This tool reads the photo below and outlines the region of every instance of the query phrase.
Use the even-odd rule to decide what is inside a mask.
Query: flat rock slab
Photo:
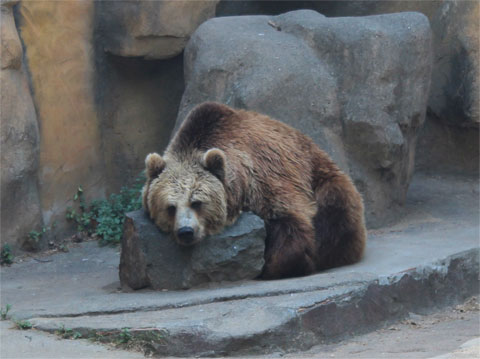
[[[211,282],[236,281],[256,278],[261,273],[264,263],[265,238],[266,234],[263,220],[251,213],[243,213],[235,224],[225,229],[222,233],[207,238],[195,245],[187,247],[178,245],[169,235],[159,230],[142,210],[126,213],[119,270],[119,274],[122,285],[135,289],[139,289],[147,287],[158,290],[185,289]]]

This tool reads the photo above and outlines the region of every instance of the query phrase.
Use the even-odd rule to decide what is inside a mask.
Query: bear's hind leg
[[[260,278],[267,279],[273,279],[302,276],[313,273],[316,269],[314,257],[315,253],[314,229],[309,221],[291,215],[275,220],[271,220],[266,223],[267,234],[265,254],[265,264]]]
[[[318,208],[313,220],[315,229],[318,252],[318,260],[317,265],[319,270],[350,264],[357,262],[362,258],[365,246],[366,238],[366,231],[364,221],[364,213],[363,202],[360,195],[349,178],[345,175],[341,175],[334,178],[332,181],[322,184],[321,188],[317,188],[316,193]]]

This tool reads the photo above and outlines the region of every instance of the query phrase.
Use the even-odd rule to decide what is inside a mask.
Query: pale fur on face
[[[220,232],[226,224],[227,213],[226,196],[223,185],[220,180],[196,161],[180,161],[166,156],[164,161],[158,154],[151,154],[146,158],[147,174],[147,181],[142,192],[144,208],[149,212],[151,218],[160,229],[171,234],[176,241],[182,244],[178,238],[177,233],[180,228],[186,226],[193,228],[194,232],[194,240],[191,244],[197,243],[206,236]]]

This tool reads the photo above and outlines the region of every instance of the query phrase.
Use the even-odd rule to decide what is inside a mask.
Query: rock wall
[[[162,151],[169,139],[183,91],[183,60],[181,52],[190,35],[201,22],[214,15],[216,1],[157,1],[153,2],[137,1],[108,2],[91,0],[79,1],[47,1],[2,2],[2,242],[21,244],[26,233],[32,230],[40,231],[43,226],[49,229],[42,239],[61,239],[76,229],[65,221],[65,209],[71,205],[78,186],[82,186],[87,199],[101,198],[127,184],[140,174],[146,154],[152,151]],[[24,57],[26,73],[22,67],[22,42],[25,49]],[[29,75],[30,91],[25,73]],[[12,12],[18,24],[15,28]]]
[[[179,105],[184,88],[183,77],[183,60],[182,51],[191,34],[201,22],[214,15],[216,1],[97,1],[95,5],[95,99],[99,116],[101,120],[103,150],[108,191],[115,191],[143,172],[145,155],[153,151],[163,151],[167,144],[174,125]]]
[[[179,55],[183,50],[190,36],[201,23],[215,15],[215,8],[218,0],[199,1],[180,0],[150,1],[135,0],[131,1],[102,1],[97,4],[102,14],[101,20],[109,30],[105,35],[104,50],[118,56],[127,57],[143,57],[147,59],[166,59]]]
[[[104,156],[107,187],[109,191],[117,191],[144,170],[144,161],[147,154],[153,151],[161,151],[165,148],[174,125],[179,104],[184,89],[183,78],[183,59],[181,55],[168,60],[145,60],[141,58],[125,58],[111,55],[101,52],[96,55],[97,63],[95,81],[95,93],[98,115],[101,120],[103,155]]]
[[[435,35],[434,39],[435,53],[431,95],[429,101],[427,122],[421,134],[417,159],[417,169],[421,171],[469,174],[478,176],[480,159],[479,155],[480,95],[480,2],[476,1],[442,1],[431,17],[432,27]]]
[[[1,96],[0,107],[0,117],[1,125],[0,129],[1,195],[1,231],[0,235],[2,244],[8,243],[14,250],[23,245],[25,249],[37,249],[44,243],[27,240],[28,233],[32,230],[40,230],[42,226],[42,220],[39,195],[37,184],[37,173],[39,165],[39,133],[36,114],[29,88],[24,64],[22,62],[22,47],[15,24],[12,8],[17,1],[1,1],[0,8],[1,54],[0,87]]]
[[[28,232],[56,222],[59,239],[69,231],[64,216],[78,185],[84,186],[88,198],[102,197],[128,183],[143,169],[143,159],[148,152],[163,150],[171,136],[184,88],[183,65],[183,48],[198,25],[216,13],[220,16],[246,14],[278,14],[297,9],[313,9],[329,16],[357,16],[404,11],[420,11],[429,18],[433,30],[434,66],[426,122],[420,132],[417,151],[378,152],[384,157],[395,152],[408,157],[393,166],[395,174],[402,167],[403,178],[396,185],[401,190],[386,194],[388,198],[399,197],[393,202],[400,202],[405,193],[415,152],[417,170],[423,171],[478,174],[479,162],[479,82],[479,3],[474,1],[441,0],[437,1],[168,1],[45,1],[2,1],[1,138],[2,241],[32,249],[41,245],[24,241]],[[346,154],[355,147],[355,143],[346,141],[344,150],[336,126],[323,128],[306,126],[305,130],[314,134],[324,133],[321,141],[344,168],[358,172],[362,166],[353,165]],[[324,99],[331,102],[325,109],[327,118],[339,113],[331,103],[343,103],[340,96]],[[219,79],[217,92],[231,80],[224,72],[213,69],[212,75]],[[325,73],[323,86],[327,89],[337,86],[336,80]],[[390,187],[389,180],[378,180],[380,197]],[[421,126],[421,121],[407,137],[412,140]],[[264,112],[275,111],[271,104],[265,103]],[[317,71],[328,71],[330,67],[321,65]],[[302,46],[313,40],[306,37]],[[319,105],[316,110],[320,114],[323,108]],[[371,150],[377,144],[368,144]]]
[[[20,3],[20,31],[26,51],[26,58],[31,76],[32,88],[40,125],[40,160],[39,183],[42,211],[45,224],[49,226],[56,222],[58,231],[63,231],[67,226],[65,219],[65,212],[79,186],[83,187],[88,198],[99,198],[105,194],[104,172],[99,123],[93,100],[93,50],[92,46],[93,30],[93,1],[69,1],[65,2],[47,1],[25,1]]]

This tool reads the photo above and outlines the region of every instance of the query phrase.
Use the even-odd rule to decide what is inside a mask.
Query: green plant
[[[39,231],[31,230],[28,235],[29,240],[33,241],[34,243],[38,243],[43,236],[47,231],[47,228],[45,227],[41,227],[43,228]]]
[[[122,187],[118,194],[111,194],[108,199],[100,200],[96,200],[89,204],[85,201],[83,189],[79,187],[73,199],[79,202],[78,211],[72,208],[67,208],[67,219],[74,221],[77,225],[77,231],[99,236],[99,245],[115,245],[120,243],[122,237],[124,217],[126,212],[132,211],[141,208],[141,202],[140,193],[145,179],[143,175],[137,178],[132,186],[128,187]]]
[[[10,310],[12,306],[10,304],[6,304],[6,305],[5,309],[0,309],[0,312],[1,320],[5,320],[8,319],[8,313]]]
[[[78,187],[73,199],[75,202],[79,201],[79,212],[72,208],[68,206],[66,216],[67,220],[73,221],[77,224],[77,228],[78,232],[85,232],[89,234],[92,234],[93,227],[92,224],[93,217],[92,213],[88,210],[88,206],[84,197],[84,193],[82,187]]]
[[[56,226],[56,223],[54,222],[51,227],[47,227],[43,226],[39,231],[35,230],[32,230],[28,233],[26,241],[23,244],[23,249],[30,250],[37,250],[41,248],[40,246],[40,242],[43,237],[45,234]]]
[[[98,342],[103,343],[107,342],[107,340],[104,335],[101,332],[91,331],[87,334],[86,340],[87,339],[92,342]]]
[[[82,335],[81,333],[77,331],[73,331],[72,329],[67,329],[63,324],[59,329],[55,331],[55,334],[63,338],[64,339],[78,339],[82,337]]]
[[[132,339],[133,337],[131,333],[130,332],[129,328],[123,328],[121,332],[118,335],[118,344],[125,344],[129,343]]]
[[[121,189],[119,194],[112,194],[108,200],[96,201],[92,204],[92,210],[94,214],[96,223],[96,233],[100,238],[100,245],[108,245],[120,243],[122,236],[125,213],[141,208],[141,200],[140,196],[141,186],[143,183],[138,180],[133,187],[124,187]]]
[[[12,253],[11,248],[8,244],[4,244],[2,247],[0,254],[0,264],[3,265],[9,265],[13,263],[14,257]]]
[[[15,321],[16,328],[22,330],[27,330],[32,328],[33,327],[31,323],[27,320],[22,320],[24,321]]]

